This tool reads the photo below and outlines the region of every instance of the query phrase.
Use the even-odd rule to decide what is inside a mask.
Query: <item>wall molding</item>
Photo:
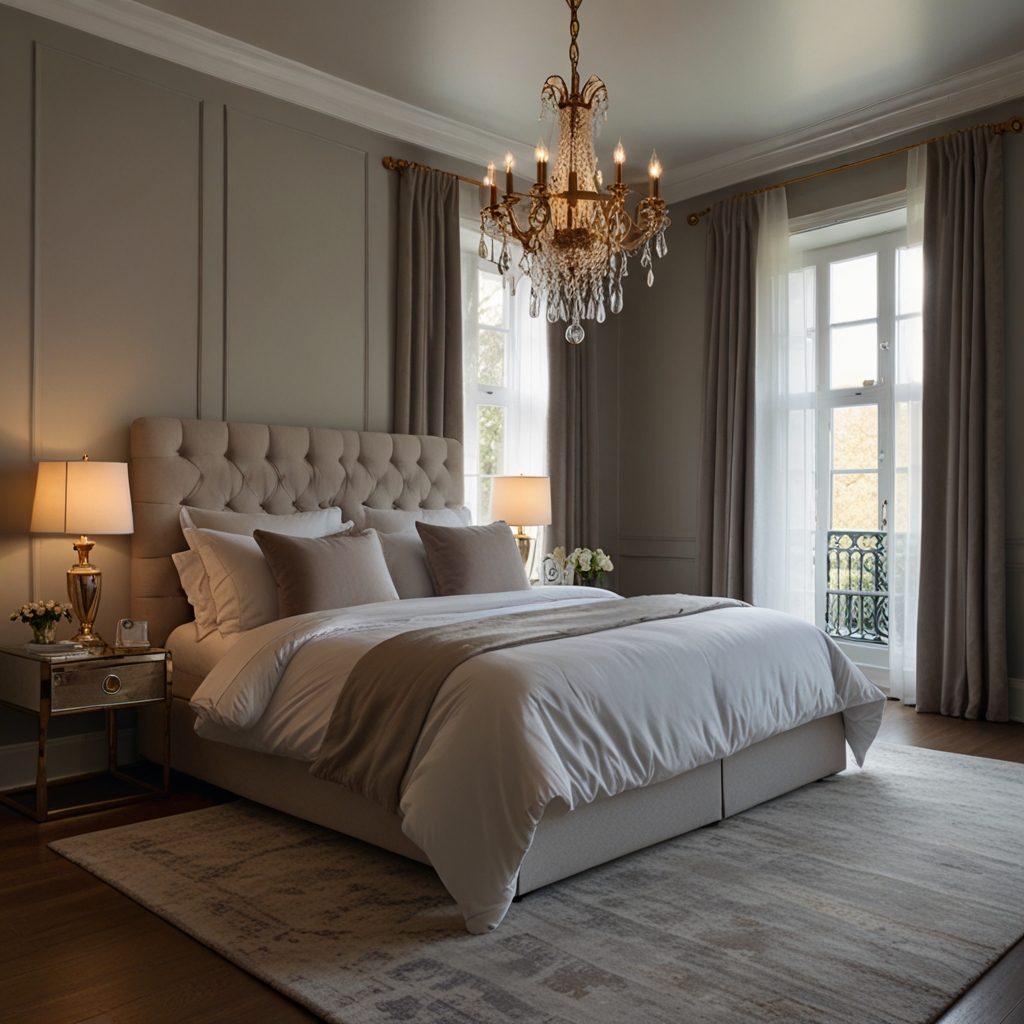
[[[47,758],[48,776],[51,781],[75,775],[101,771],[107,767],[107,734],[104,730],[61,737],[50,737],[47,742]],[[5,789],[33,785],[36,779],[37,741],[0,746],[0,788]],[[131,762],[136,756],[136,729],[132,728],[118,730],[118,758],[120,763]]]
[[[7,5],[251,89],[312,109],[391,137],[481,165],[509,148],[524,167],[533,164],[533,145],[509,139],[420,108],[131,0],[2,0]]]
[[[671,203],[783,170],[835,156],[995,104],[1024,96],[1024,51],[952,77],[793,131],[669,170],[662,180],[662,195]]]

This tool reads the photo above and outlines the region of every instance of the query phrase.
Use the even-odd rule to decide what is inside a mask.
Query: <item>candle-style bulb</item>
[[[662,166],[657,156],[656,151],[652,151],[652,157],[648,167],[650,178],[660,178],[662,172]]]
[[[535,150],[535,158],[537,163],[546,163],[549,158],[549,152],[543,140],[540,140]]]
[[[492,160],[488,165],[486,174],[484,180],[484,185],[489,186],[495,184],[495,164]]]
[[[513,155],[509,150],[504,157],[504,165],[506,174],[510,173],[514,167],[515,163]]]
[[[622,142],[620,138],[614,152],[614,161],[617,165],[621,165],[625,162],[626,154]]]

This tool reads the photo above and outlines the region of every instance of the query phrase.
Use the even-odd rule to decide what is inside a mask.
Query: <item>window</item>
[[[813,248],[813,231],[794,246],[801,269],[793,271],[790,284],[799,281],[808,306],[808,330],[813,334],[817,367],[816,394],[817,421],[816,456],[815,606],[817,623],[836,638],[886,646],[888,642],[889,565],[893,542],[893,510],[906,510],[906,501],[897,500],[906,486],[909,457],[910,420],[919,408],[922,357],[920,324],[922,275],[921,248],[905,246],[905,230],[889,231]],[[906,524],[895,524],[895,531],[906,531]]]
[[[477,256],[477,234],[463,230],[463,256],[465,445],[466,500],[476,523],[490,523],[490,498],[493,478],[498,475],[545,475],[548,386],[545,318],[530,318],[528,281],[513,296],[492,263]]]

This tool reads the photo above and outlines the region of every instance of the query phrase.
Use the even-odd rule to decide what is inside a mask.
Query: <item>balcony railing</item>
[[[888,619],[889,603],[885,533],[872,531],[830,531],[827,535],[827,559],[828,581],[825,616],[827,633],[834,637],[883,644],[888,644]]]

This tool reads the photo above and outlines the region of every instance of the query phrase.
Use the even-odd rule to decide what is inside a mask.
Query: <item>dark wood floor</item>
[[[46,849],[46,844],[58,838],[207,806],[225,799],[227,794],[178,776],[171,798],[39,826],[0,806],[0,1021],[16,1024],[169,1024],[176,1022],[251,1022],[291,1024],[317,1018],[108,886]],[[1024,763],[1024,725],[966,722],[922,714],[889,702],[879,739]],[[1024,940],[1016,946],[941,1018],[940,1024],[1024,1024]]]

